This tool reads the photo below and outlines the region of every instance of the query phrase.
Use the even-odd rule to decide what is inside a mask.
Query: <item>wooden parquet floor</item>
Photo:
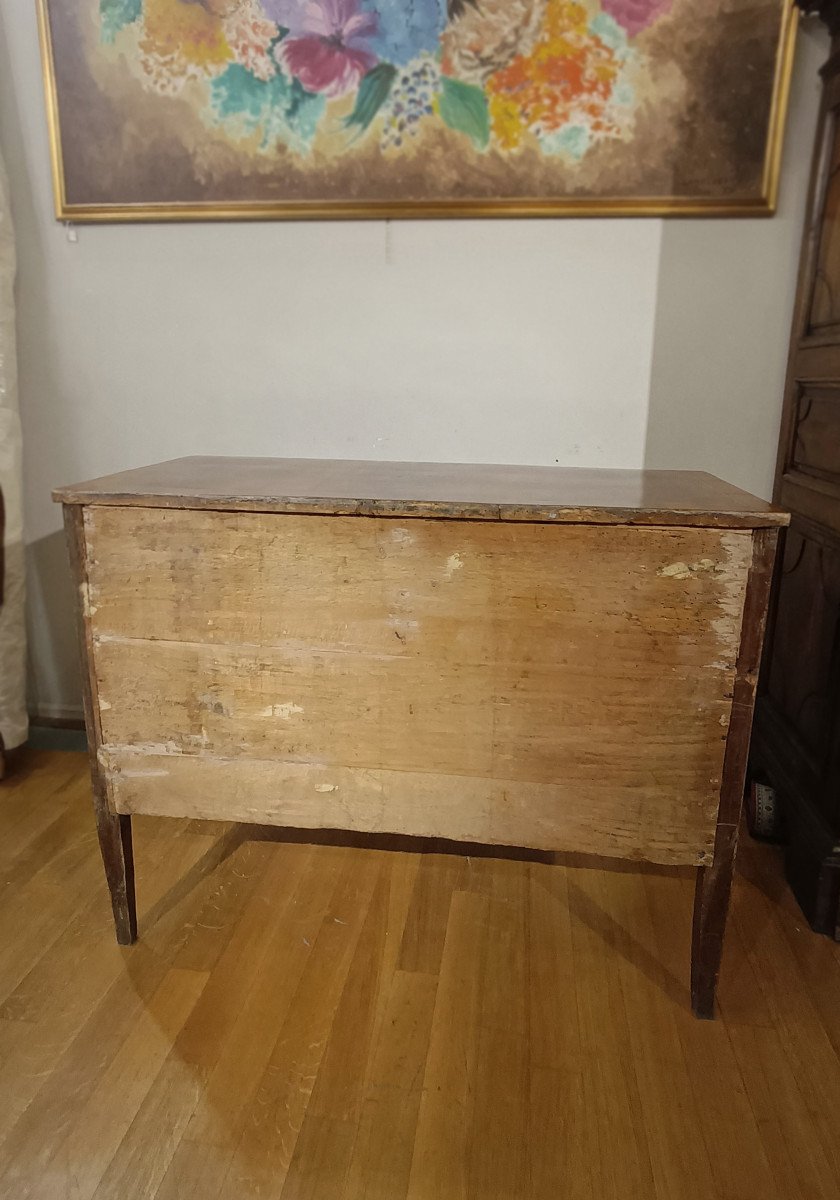
[[[135,818],[140,941],[130,949],[116,946],[90,807],[85,757],[75,753],[32,751],[0,789],[0,1192],[4,1200],[724,1200],[837,1200],[840,1191],[840,946],[808,931],[783,884],[778,851],[743,841],[716,1022],[697,1022],[688,1008],[688,963],[693,877],[684,871],[526,854],[504,856],[401,841],[324,836],[318,844],[274,830]]]

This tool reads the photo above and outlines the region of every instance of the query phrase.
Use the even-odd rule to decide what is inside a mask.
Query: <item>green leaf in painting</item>
[[[397,69],[389,63],[382,62],[368,72],[361,81],[353,110],[344,122],[346,126],[357,126],[360,132],[367,128],[389,95]]]
[[[442,87],[439,103],[439,110],[442,119],[449,127],[470,137],[478,149],[484,149],[488,144],[490,136],[490,121],[487,100],[484,92],[481,88],[444,76],[441,81]]]
[[[142,10],[142,0],[100,0],[100,35],[103,43],[108,44],[114,41],[118,32],[125,26],[134,22],[140,17]]]

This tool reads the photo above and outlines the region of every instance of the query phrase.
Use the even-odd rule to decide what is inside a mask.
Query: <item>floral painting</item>
[[[603,211],[753,211],[771,206],[792,42],[792,14],[777,0],[504,0],[40,0],[59,216],[83,218],[381,215],[536,213]]]

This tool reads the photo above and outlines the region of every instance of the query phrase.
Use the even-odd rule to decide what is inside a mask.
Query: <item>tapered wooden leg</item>
[[[764,529],[754,532],[752,561],[747,583],[742,620],[741,642],[736,667],[731,710],[722,770],[720,797],[712,864],[698,870],[693,923],[691,980],[692,1004],[695,1016],[707,1019],[714,1017],[716,987],[721,963],[743,801],[758,672],[777,540],[776,530]]]
[[[83,509],[77,505],[64,505],[64,517],[70,562],[79,597],[78,618],[81,659],[81,683],[87,735],[94,809],[101,852],[110,893],[118,943],[126,946],[136,940],[137,932],[131,816],[114,814],[109,806],[106,782],[100,765],[98,752],[102,742],[101,717],[93,662],[87,570],[87,551]]]
[[[738,827],[718,825],[713,865],[698,870],[695,895],[692,942],[691,981],[692,1005],[695,1016],[708,1020],[714,1017],[716,988],[721,964],[725,930],[729,906],[737,843]]]
[[[116,815],[103,810],[97,804],[97,828],[101,852],[110,893],[115,925],[117,942],[122,945],[129,945],[137,939],[137,928],[131,817],[126,815]]]

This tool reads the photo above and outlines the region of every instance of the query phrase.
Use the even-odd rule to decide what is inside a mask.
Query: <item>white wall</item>
[[[48,499],[51,486],[186,453],[264,454],[638,467],[646,460],[678,465],[702,449],[704,465],[740,480],[718,410],[696,410],[697,381],[678,377],[687,334],[709,350],[699,355],[718,396],[720,304],[744,320],[742,273],[752,269],[752,244],[771,257],[761,267],[761,313],[748,354],[761,358],[788,320],[807,156],[804,144],[793,154],[781,219],[671,224],[665,232],[657,220],[265,224],[79,227],[75,244],[53,218],[34,5],[0,0],[0,139],[9,169],[19,244],[19,344],[31,598],[33,703],[43,714],[66,715],[78,706],[69,591],[58,512]],[[778,353],[766,369],[745,368],[736,380],[744,410],[767,429],[750,478],[769,478],[784,360]],[[817,62],[826,49],[804,41],[794,120],[811,140]],[[682,322],[677,317],[697,270],[709,270],[709,259],[720,263],[707,286],[716,309]],[[650,413],[682,435],[663,440],[648,421]]]
[[[681,221],[665,224],[661,247],[645,465],[655,468],[706,469],[766,498],[771,495],[793,305],[819,94],[818,70],[828,55],[828,37],[821,22],[802,22],[790,106],[778,212],[772,220]]]

